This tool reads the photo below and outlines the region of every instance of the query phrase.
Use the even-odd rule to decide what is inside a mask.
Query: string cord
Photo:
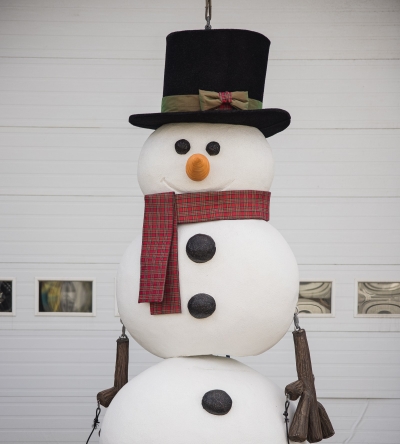
[[[98,406],[96,410],[96,414],[94,419],[93,422],[92,430],[86,442],[86,444],[88,444],[91,437],[95,429],[97,429],[98,424],[100,424],[99,417],[101,412],[100,403],[98,400]]]
[[[287,443],[290,444],[289,435],[289,424],[288,411],[290,403],[289,399],[289,395],[288,394],[286,395],[285,410],[283,414],[283,415],[285,418],[286,429]]]

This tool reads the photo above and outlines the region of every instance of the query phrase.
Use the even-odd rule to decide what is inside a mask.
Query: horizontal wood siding
[[[119,318],[115,316],[114,279],[118,263],[127,245],[142,229],[143,199],[135,177],[140,148],[151,131],[130,127],[127,116],[137,112],[158,112],[161,100],[166,36],[171,31],[204,27],[204,3],[196,0],[152,0],[146,3],[132,0],[1,0],[0,5],[0,277],[17,277],[16,316],[0,317],[0,442],[5,444],[28,443],[78,444],[86,441],[94,415],[96,393],[112,385],[115,360],[115,342],[120,330]],[[355,280],[400,280],[400,2],[395,0],[215,0],[213,7],[213,28],[247,28],[263,33],[272,40],[263,107],[287,108],[293,117],[290,128],[270,140],[276,161],[276,175],[272,189],[271,222],[289,242],[298,260],[302,280],[334,280],[335,316],[330,318],[301,318],[301,324],[308,332],[318,395],[330,415],[337,433],[329,443],[398,444],[400,432],[400,318],[354,318]],[[35,277],[96,278],[96,317],[34,317]],[[296,379],[292,336],[289,331],[282,341],[264,355],[240,359],[282,386]],[[131,340],[130,378],[160,361]]]

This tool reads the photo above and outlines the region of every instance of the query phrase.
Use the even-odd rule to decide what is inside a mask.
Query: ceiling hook
[[[211,25],[212,7],[212,1],[210,0],[206,0],[205,13],[205,17],[206,23],[205,28],[206,30],[210,30],[212,29]]]

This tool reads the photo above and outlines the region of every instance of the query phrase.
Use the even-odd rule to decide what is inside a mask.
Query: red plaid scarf
[[[177,224],[202,222],[217,220],[248,219],[256,219],[269,220],[269,212],[270,192],[260,191],[245,190],[239,191],[205,192],[182,194],[177,194],[173,192],[145,195],[145,208],[142,243],[139,303],[150,303],[151,314],[168,314],[181,312],[178,263],[178,243]]]

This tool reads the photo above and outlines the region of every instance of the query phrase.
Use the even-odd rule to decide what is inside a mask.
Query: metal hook
[[[301,328],[299,322],[299,316],[298,318],[299,311],[297,305],[296,308],[293,318],[295,327],[296,332],[297,331],[301,330]]]
[[[120,320],[120,321],[122,325],[122,333],[120,337],[122,339],[123,339],[127,338],[126,333],[125,334],[126,329],[121,319]]]
[[[205,5],[206,3],[205,10],[205,17],[206,23],[205,28],[206,30],[210,30],[212,29],[211,25],[212,7],[212,1],[210,0],[206,0]]]

